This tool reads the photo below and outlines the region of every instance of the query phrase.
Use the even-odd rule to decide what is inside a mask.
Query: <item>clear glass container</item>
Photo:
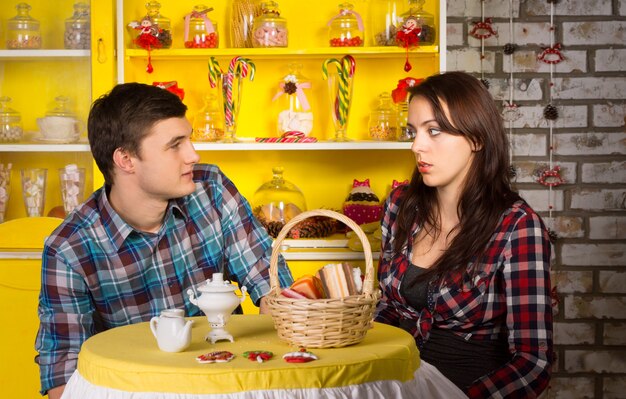
[[[370,113],[369,127],[369,136],[372,140],[385,141],[394,141],[397,139],[398,131],[398,115],[397,108],[393,102],[391,96],[387,91],[378,95],[378,106]]]
[[[170,48],[172,44],[171,21],[160,13],[161,4],[156,1],[149,1],[145,6],[147,10],[147,14],[139,22],[135,21],[128,25],[131,30],[132,44],[138,48]]]
[[[398,113],[398,117],[399,131],[398,141],[409,142],[414,140],[415,135],[408,126],[408,101],[404,101],[397,104]]]
[[[265,47],[288,47],[288,35],[287,20],[280,16],[279,4],[273,1],[261,3],[261,13],[254,21],[252,37],[252,44],[254,48]]]
[[[373,0],[371,4],[371,26],[373,34],[373,46],[397,46],[396,38],[397,32],[402,27],[401,16],[406,10],[407,6],[406,0]]]
[[[74,12],[72,16],[65,20],[65,26],[64,45],[66,49],[90,49],[90,18],[89,11],[90,13],[89,4],[80,2],[75,4],[74,5]]]
[[[204,5],[195,5],[193,10],[185,19],[185,33],[184,44],[185,48],[218,48],[219,44],[219,40],[218,27],[216,22],[208,17],[208,13],[213,10],[213,9]]]
[[[10,107],[11,98],[3,95],[0,99],[0,142],[17,142],[22,138],[23,132],[21,118],[20,114]]]
[[[205,95],[204,106],[195,116],[193,122],[192,141],[217,141],[223,139],[224,135],[224,117],[222,108],[218,97],[213,94]]]
[[[30,16],[31,6],[26,3],[20,3],[16,5],[17,15],[7,21],[7,34],[6,47],[9,49],[39,49],[42,45],[42,38],[40,30],[40,22]]]
[[[313,127],[313,113],[310,106],[309,99],[311,95],[309,92],[312,86],[310,79],[301,74],[302,63],[290,63],[288,66],[289,72],[280,80],[278,92],[280,108],[278,116],[277,129],[278,134],[280,135],[290,132],[300,132],[307,136],[309,135]]]
[[[423,10],[425,0],[408,0],[409,10],[401,15],[402,28],[406,31],[411,31],[415,29],[419,29],[416,33],[419,40],[417,44],[420,45],[434,45],[436,38],[436,32],[435,17],[431,14]]]
[[[231,5],[230,28],[230,47],[235,48],[249,48],[253,47],[252,37],[255,18],[261,15],[260,3],[256,0],[233,0]]]
[[[329,30],[329,42],[331,47],[359,47],[364,45],[364,30],[362,22],[360,22],[360,16],[353,11],[354,6],[350,3],[341,3],[339,6],[339,14],[330,21]]]
[[[53,107],[47,111],[45,115],[48,116],[66,117],[75,118],[74,112],[70,108],[70,101],[69,97],[62,95],[58,95],[54,99]]]
[[[265,183],[258,188],[254,194],[253,199],[256,214],[265,222],[278,222],[285,223],[301,212],[306,211],[306,204],[304,196],[301,190],[292,183],[283,178],[284,168],[275,166],[272,170],[273,175],[272,180]]]

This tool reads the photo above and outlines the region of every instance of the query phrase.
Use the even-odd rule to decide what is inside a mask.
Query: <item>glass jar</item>
[[[283,77],[279,83],[278,93],[276,95],[280,102],[280,110],[278,116],[277,131],[279,135],[292,132],[301,132],[307,137],[313,128],[313,116],[306,92],[312,88],[311,80],[301,74],[302,63],[291,63],[288,65],[289,73]]]
[[[409,10],[402,14],[400,19],[402,24],[402,30],[406,33],[414,32],[417,35],[418,41],[417,45],[432,45],[435,43],[436,35],[435,19],[433,15],[423,10],[425,0],[408,0]]]
[[[10,108],[11,97],[3,96],[0,99],[0,142],[17,142],[22,138],[23,132],[20,113]]]
[[[371,4],[371,25],[374,36],[374,41],[373,45],[378,46],[397,46],[396,38],[397,32],[402,27],[401,16],[406,10],[406,0],[374,0]]]
[[[184,44],[185,48],[217,48],[219,44],[219,40],[217,23],[213,20],[209,19],[207,14],[214,9],[203,5],[195,5],[192,12],[185,17],[185,31]]]
[[[193,121],[192,140],[195,141],[218,141],[224,138],[224,121],[223,110],[220,104],[219,99],[216,95],[212,94],[205,96],[204,106],[195,116]]]
[[[398,141],[406,142],[410,142],[414,140],[415,134],[408,126],[408,101],[402,101],[397,104],[398,114],[398,118],[399,132]]]
[[[139,21],[133,21],[128,25],[131,30],[132,43],[138,48],[150,49],[155,48],[170,48],[172,44],[171,24],[170,19],[161,15],[160,12],[161,4],[156,1],[150,1],[146,4],[147,14]]]
[[[378,96],[378,106],[370,113],[369,128],[369,136],[372,140],[387,141],[394,141],[397,139],[398,127],[398,114],[397,109],[392,100],[391,96],[388,92],[384,92]]]
[[[277,3],[273,1],[261,3],[261,13],[259,17],[254,20],[252,39],[252,44],[254,48],[267,47],[288,47],[288,38],[287,19],[280,17],[280,11]]]
[[[364,45],[364,29],[362,20],[359,14],[353,11],[354,6],[350,3],[341,3],[339,6],[339,14],[332,18],[329,22],[329,42],[331,47],[359,47]]]
[[[233,0],[231,7],[231,15],[230,19],[231,23],[230,34],[230,46],[234,48],[250,48],[254,46],[252,41],[254,21],[256,17],[260,16],[261,12],[260,5],[257,0]]]
[[[39,49],[42,45],[42,38],[40,30],[40,22],[30,16],[31,6],[26,3],[20,3],[16,5],[17,15],[7,21],[7,34],[6,47],[9,49]]]
[[[255,213],[263,223],[277,222],[283,224],[287,222],[300,213],[306,210],[306,204],[304,196],[301,190],[292,183],[283,178],[284,168],[275,166],[272,170],[272,180],[265,183],[258,188],[253,197],[253,202],[255,209]]]
[[[90,26],[89,5],[83,2],[74,4],[74,12],[72,16],[65,20],[65,26],[64,45],[66,49],[90,49]]]

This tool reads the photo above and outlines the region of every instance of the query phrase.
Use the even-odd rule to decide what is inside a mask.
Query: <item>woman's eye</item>
[[[440,134],[441,132],[441,130],[437,128],[429,128],[428,131],[431,136],[435,136]]]

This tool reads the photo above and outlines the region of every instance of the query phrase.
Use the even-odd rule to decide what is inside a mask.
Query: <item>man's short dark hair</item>
[[[124,83],[116,86],[108,93],[97,99],[92,105],[88,120],[88,138],[93,157],[107,184],[113,184],[113,155],[116,149],[121,148],[138,157],[143,138],[148,134],[155,123],[166,119],[184,117],[187,109],[178,96],[164,89],[149,85],[138,83]]]

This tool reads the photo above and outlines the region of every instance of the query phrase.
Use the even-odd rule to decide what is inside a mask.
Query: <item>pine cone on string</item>
[[[509,167],[509,169],[508,174],[510,179],[513,179],[517,177],[517,167],[516,169],[515,165],[511,164]]]
[[[558,238],[558,233],[555,231],[549,228],[548,229],[548,233],[550,242],[553,244],[555,244]]]
[[[556,120],[559,116],[558,109],[554,106],[555,105],[549,104],[544,108],[543,114],[545,118],[545,119],[552,120]]]
[[[481,80],[480,78],[481,83],[488,89],[489,89],[490,85],[489,81],[486,79],[482,78]]]
[[[517,49],[517,45],[513,43],[508,43],[503,46],[503,50],[504,54],[509,55],[513,54]]]

